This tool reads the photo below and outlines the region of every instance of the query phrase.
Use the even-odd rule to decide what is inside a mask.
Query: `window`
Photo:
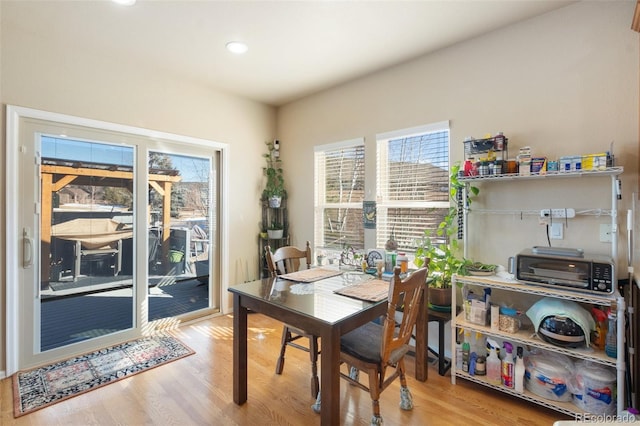
[[[362,203],[364,199],[364,167],[365,154],[364,139],[360,138],[353,140],[315,147],[315,233],[314,237],[317,247],[323,249],[335,249],[339,251],[349,246],[361,251],[364,247],[364,234],[362,212]]]
[[[413,252],[416,245],[416,240],[424,237],[425,230],[435,229],[449,210],[449,129],[448,122],[440,122],[432,125],[377,135],[377,212],[376,241],[377,247],[384,247],[387,240],[393,235],[400,251]]]

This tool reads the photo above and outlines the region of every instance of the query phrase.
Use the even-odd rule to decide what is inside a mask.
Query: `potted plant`
[[[262,199],[269,201],[269,207],[275,208],[279,208],[281,204],[281,200],[286,197],[286,192],[284,188],[283,170],[281,166],[281,160],[279,156],[279,150],[276,149],[273,141],[265,142],[269,151],[263,155],[266,161],[266,165],[263,169],[263,172],[267,179],[266,185],[262,194]]]
[[[458,179],[460,168],[460,163],[456,163],[451,167],[449,195],[451,206],[441,222],[435,230],[425,230],[423,238],[417,241],[414,262],[418,268],[422,266],[424,258],[430,258],[428,283],[429,287],[429,303],[438,306],[451,306],[451,281],[453,274],[467,275],[467,267],[471,265],[471,261],[463,258],[460,253],[460,248],[457,236],[458,229],[459,199],[464,188],[465,184]],[[474,186],[470,186],[466,202],[468,206],[471,202],[471,195],[476,196],[480,190]]]
[[[275,221],[268,227],[267,232],[269,240],[270,239],[279,239],[283,238],[284,229],[282,225],[276,221]]]

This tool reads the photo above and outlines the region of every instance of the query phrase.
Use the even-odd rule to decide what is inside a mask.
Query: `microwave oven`
[[[562,287],[573,290],[604,294],[610,294],[614,292],[616,279],[615,270],[615,265],[611,257],[585,254],[580,249],[558,249],[542,247],[535,247],[531,249],[526,249],[516,256],[516,279],[526,283],[554,287]]]

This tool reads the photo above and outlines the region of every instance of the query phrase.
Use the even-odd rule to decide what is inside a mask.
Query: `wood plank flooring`
[[[308,354],[289,347],[283,375],[274,374],[281,333],[281,323],[259,314],[250,314],[249,319],[249,399],[242,407],[234,404],[232,396],[232,316],[220,316],[185,325],[174,331],[175,335],[196,351],[195,355],[168,364],[62,402],[17,419],[13,418],[11,378],[0,381],[0,424],[5,425],[223,425],[319,425],[320,417],[309,408],[313,402],[310,396]],[[427,382],[417,382],[414,377],[413,361],[408,360],[409,385],[414,398],[415,410],[407,412],[400,410],[398,380],[382,393],[381,410],[386,425],[551,425],[557,420],[569,420],[564,415],[462,380],[451,386],[449,373],[444,378],[438,375],[436,365],[429,365],[429,378]],[[369,394],[342,381],[341,386],[341,425],[368,425],[371,417],[371,404]]]

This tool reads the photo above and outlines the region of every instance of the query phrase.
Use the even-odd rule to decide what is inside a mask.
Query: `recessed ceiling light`
[[[241,54],[245,53],[248,49],[248,47],[245,43],[236,41],[231,41],[226,44],[226,46],[227,50],[235,54]]]
[[[135,4],[136,2],[136,0],[112,0],[112,2],[122,5],[127,6],[131,6]]]

